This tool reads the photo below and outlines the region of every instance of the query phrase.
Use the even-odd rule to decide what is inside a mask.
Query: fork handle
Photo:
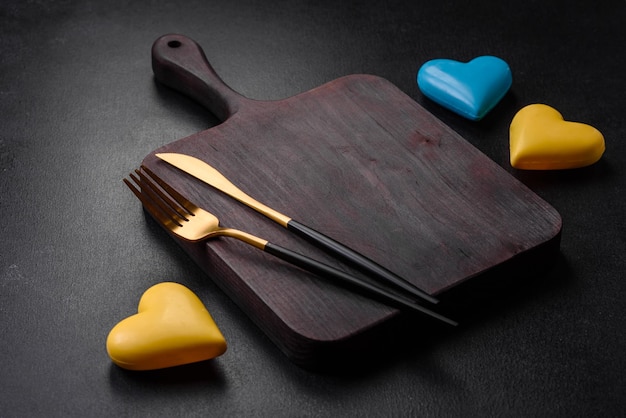
[[[266,252],[305,270],[323,277],[336,279],[340,281],[345,285],[359,290],[369,295],[391,304],[396,307],[408,309],[425,314],[454,326],[457,326],[456,322],[422,306],[409,299],[381,287],[364,281],[343,271],[280,246],[268,242],[263,249]]]
[[[423,299],[435,304],[438,303],[438,300],[409,282],[379,264],[350,248],[319,232],[303,224],[291,219],[287,225],[287,229],[302,237],[315,245],[340,258],[351,265],[372,277],[383,281]]]

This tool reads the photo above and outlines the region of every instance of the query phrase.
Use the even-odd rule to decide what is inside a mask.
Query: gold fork
[[[149,169],[143,165],[140,170],[135,170],[136,175],[131,173],[130,177],[139,188],[135,187],[128,179],[122,180],[140,200],[148,212],[159,222],[178,237],[188,241],[195,242],[222,236],[234,238],[253,246],[305,270],[322,277],[335,279],[346,285],[361,291],[399,308],[404,308],[423,313],[452,325],[457,325],[456,322],[421,306],[413,300],[395,292],[362,280],[343,271],[248,233],[236,229],[220,227],[218,218],[212,214],[190,202]]]

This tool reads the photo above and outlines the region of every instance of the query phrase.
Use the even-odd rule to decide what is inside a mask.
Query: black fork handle
[[[435,304],[439,301],[430,295],[394,273],[370,259],[346,246],[319,232],[303,224],[291,219],[287,225],[287,229],[302,237],[315,245],[340,258],[344,261],[368,275],[376,279],[381,280],[427,301]]]
[[[457,322],[430,310],[405,297],[383,288],[364,281],[343,271],[280,246],[268,242],[264,247],[264,251],[274,256],[321,277],[330,278],[338,280],[344,285],[360,291],[396,307],[407,309],[425,314],[442,321],[450,325],[456,326]]]

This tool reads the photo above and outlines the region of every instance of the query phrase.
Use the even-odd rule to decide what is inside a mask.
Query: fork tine
[[[179,193],[147,167],[142,165],[141,168],[144,171],[164,190],[181,206],[184,207],[191,215],[195,210],[199,209],[198,207]]]
[[[173,201],[162,192],[158,188],[153,182],[138,170],[134,170],[139,177],[140,181],[141,191],[146,193],[159,208],[162,211],[174,221],[177,225],[181,225],[189,220],[185,215],[185,212]]]
[[[166,225],[174,224],[182,228],[184,222],[188,221],[189,214],[185,212],[179,205],[158,188],[158,186],[139,170],[135,170],[136,176],[131,173],[130,177],[141,189],[131,188],[131,189],[153,216]],[[130,187],[129,181],[125,183]]]
[[[148,186],[142,186],[141,180],[136,177],[131,172],[130,176],[137,185],[141,187],[141,191],[134,186],[129,180],[123,178],[123,181],[141,202],[144,208],[163,225],[170,225],[173,223],[179,226],[183,226],[179,222],[171,217],[169,212],[166,211],[156,204],[154,200],[146,193]]]
[[[138,170],[134,170],[141,180],[142,190],[145,187],[148,194],[154,199],[161,209],[178,222],[189,221],[188,216],[195,216],[192,212],[184,208],[175,200],[163,191],[147,176],[142,172]]]

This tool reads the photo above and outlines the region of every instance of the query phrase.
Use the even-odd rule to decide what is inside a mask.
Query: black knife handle
[[[287,225],[287,229],[304,238],[315,245],[340,258],[349,264],[372,277],[389,284],[389,283],[420,298],[436,304],[438,300],[404,279],[370,259],[325,235],[303,224],[291,219]]]
[[[454,326],[457,326],[456,322],[428,309],[401,295],[396,294],[388,290],[362,280],[345,272],[280,246],[268,242],[264,247],[264,251],[274,256],[321,277],[339,280],[343,284],[363,292],[382,301],[390,304],[395,307],[408,309],[425,314]]]

